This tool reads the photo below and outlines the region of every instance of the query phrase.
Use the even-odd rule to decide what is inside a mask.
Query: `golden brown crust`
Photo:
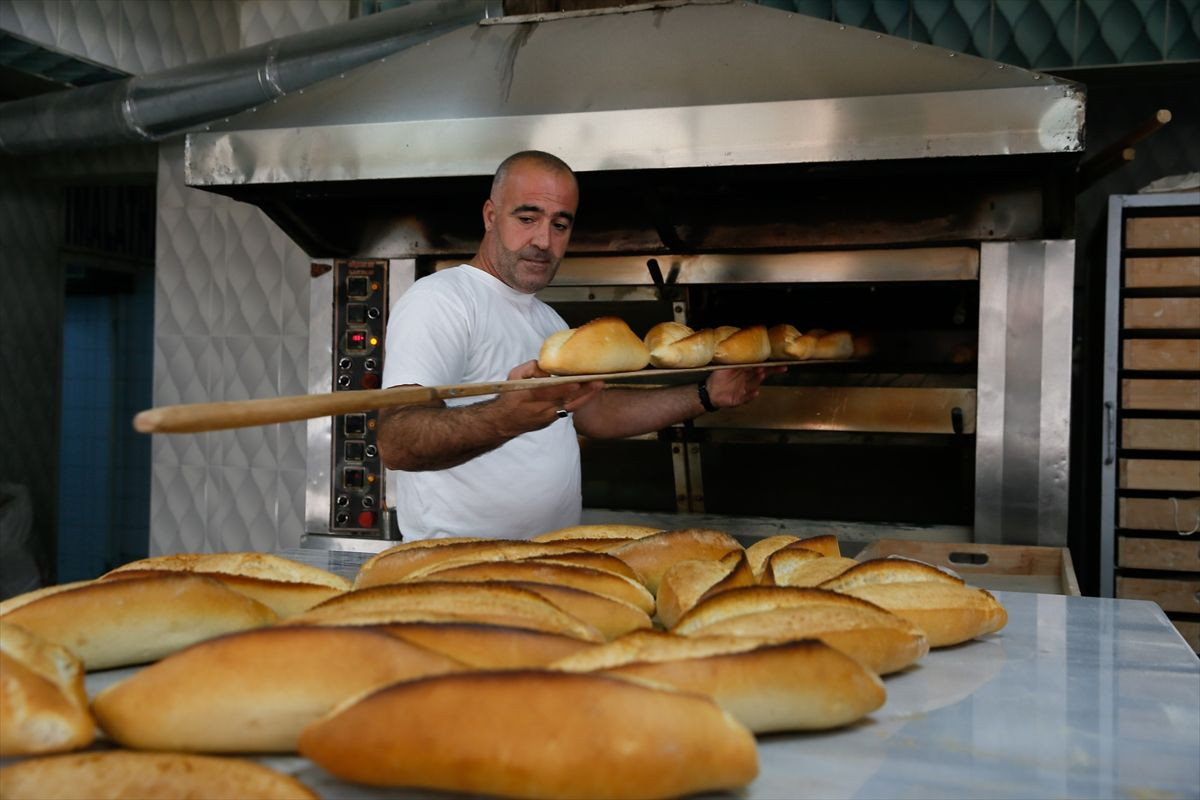
[[[17,626],[0,621],[0,756],[26,755],[64,751],[84,747],[93,741],[95,725],[88,710],[82,664],[65,648],[47,642]]]
[[[205,574],[216,573],[262,579],[266,581],[311,584],[328,587],[340,591],[350,589],[350,582],[340,576],[326,570],[269,553],[253,552],[229,552],[225,553],[186,553],[151,557],[127,563],[109,572],[105,577],[127,570],[157,570],[191,572]]]
[[[854,341],[852,335],[847,331],[834,331],[836,332],[825,333],[817,338],[812,357],[816,359],[831,360],[842,360],[851,358],[854,354]]]
[[[756,325],[738,330],[727,337],[719,340],[715,348],[712,362],[719,364],[749,364],[767,361],[771,354],[770,340],[765,325]]]
[[[773,326],[768,331],[771,348],[771,358],[775,360],[807,360],[813,357],[817,342],[817,337],[802,333],[792,325],[784,324]]]
[[[637,580],[637,576],[633,569],[624,562],[612,555],[598,551],[588,551],[586,552],[567,553],[551,556],[537,556],[521,560],[539,563],[558,564],[560,565],[586,567],[623,576],[631,580]]]
[[[18,625],[47,640],[67,648],[83,662],[87,671],[154,661],[185,646],[226,633],[268,625],[278,621],[277,615],[264,605],[229,589],[210,577],[180,572],[163,572],[150,576],[118,580],[95,581],[43,596],[6,614],[2,619]]]
[[[459,542],[438,546],[395,550],[374,560],[371,567],[363,566],[356,577],[353,588],[360,589],[400,582],[420,573],[434,569],[439,565],[461,564],[492,561],[518,560],[538,556],[553,555],[582,550],[572,542],[532,542],[521,540],[483,540],[468,542]]]
[[[577,328],[559,332],[546,339],[541,348],[538,359],[538,366],[547,373],[567,375],[609,373],[641,370],[651,362],[649,350],[624,321],[616,317],[600,317]]]
[[[379,630],[437,652],[443,653],[476,669],[507,669],[540,667],[598,645],[566,635],[507,626],[468,622],[411,622],[378,626]]]
[[[1002,629],[1007,621],[1006,609],[986,590],[937,580],[907,583],[885,583],[865,585],[846,590],[847,594],[872,602],[910,621],[924,631],[931,647],[942,647],[956,644]]]
[[[286,624],[356,625],[422,621],[474,621],[515,626],[561,633],[588,641],[601,641],[605,638],[594,627],[563,611],[536,593],[503,583],[428,581],[380,586],[345,593],[288,620]]]
[[[346,590],[320,584],[273,580],[249,576],[215,572],[205,572],[197,570],[188,573],[213,578],[233,591],[261,603],[270,608],[281,618],[286,618],[302,612]],[[161,574],[167,570],[122,569],[104,575],[101,580],[110,581]]]
[[[804,548],[818,553],[824,556],[838,557],[842,555],[837,537],[830,534],[822,534],[808,537],[803,537],[788,545],[791,547]]]
[[[677,562],[665,573],[660,581],[656,601],[656,618],[667,628],[672,627],[684,613],[706,597],[735,588],[755,585],[755,580],[744,551],[731,551],[716,561],[692,560]]]
[[[770,555],[789,544],[798,541],[798,537],[785,534],[780,534],[761,539],[746,548],[747,558],[756,579],[761,577],[765,564]]]
[[[712,597],[697,605],[682,617],[673,629],[674,633],[686,635],[719,621],[741,615],[783,608],[791,608],[822,605],[865,609],[869,611],[884,611],[879,607],[869,602],[849,595],[818,588],[760,586],[734,589]]]
[[[111,750],[31,759],[0,769],[0,796],[8,800],[77,800],[84,797],[94,800],[142,800],[146,798],[171,800],[318,800],[318,795],[295,779],[250,761],[241,759],[168,753],[151,753]]]
[[[559,608],[596,628],[605,638],[610,640],[636,630],[652,628],[653,623],[646,612],[620,599],[568,586],[530,581],[512,581],[512,585],[535,592]]]
[[[654,597],[640,582],[614,573],[587,567],[551,563],[533,560],[484,562],[451,567],[428,573],[413,581],[479,582],[484,581],[530,581],[567,586],[621,600],[634,606],[647,614],[654,612]]]
[[[685,325],[675,322],[665,322],[657,324],[646,334],[645,343],[650,352],[650,365],[661,368],[691,368],[705,366],[712,360],[716,346],[714,330],[708,329],[696,331]]]
[[[389,683],[428,675],[465,670],[466,666],[450,657],[371,628],[297,627],[267,628],[224,636],[198,644],[174,654],[105,689],[94,698],[93,709],[103,730],[115,741],[132,749],[195,752],[294,752],[301,729],[345,700]]]
[[[379,552],[369,558],[360,566],[360,570],[370,569],[377,560],[395,553],[418,549],[434,548],[443,546],[460,544],[493,541],[480,537],[445,537],[441,538],[408,541],[402,542]]]
[[[758,774],[754,737],[707,698],[695,694],[651,687],[613,677],[548,671],[472,672],[418,680],[388,687],[339,710],[305,730],[300,742],[300,752],[340,778],[378,786],[404,786],[460,793],[480,793],[507,797],[621,800],[625,798],[662,798],[742,787]],[[547,723],[552,720],[554,736],[547,736]]]
[[[587,540],[608,539],[620,540],[641,538],[661,532],[660,528],[639,525],[619,524],[609,524],[588,524],[573,526],[552,531],[533,537],[532,542],[571,542],[581,539]]]
[[[683,529],[663,532],[621,545],[610,552],[633,568],[642,582],[651,593],[657,592],[662,576],[674,564],[680,561],[694,559],[718,559],[730,552],[742,550],[742,546],[731,536],[725,532],[701,529]]]
[[[903,558],[880,558],[866,561],[821,584],[821,588],[834,591],[845,592],[862,586],[886,583],[929,581],[964,586],[964,581],[960,578],[934,566],[919,561]]]
[[[836,577],[857,564],[853,559],[836,556],[818,556],[812,559],[810,551],[799,548],[784,548],[771,555],[760,583],[767,585],[803,587],[816,587]]]

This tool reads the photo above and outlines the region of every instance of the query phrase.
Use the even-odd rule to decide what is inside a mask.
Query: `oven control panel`
[[[387,306],[387,260],[338,260],[334,263],[333,352],[333,391],[353,391],[380,388]],[[376,441],[377,411],[342,414],[333,419],[331,442],[331,503],[330,533],[342,535],[380,537],[387,524],[384,512],[384,475]]]

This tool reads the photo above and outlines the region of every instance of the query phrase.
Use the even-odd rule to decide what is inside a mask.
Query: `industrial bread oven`
[[[1075,168],[1083,143],[1084,92],[1076,84],[952,52],[756,5],[675,2],[577,12],[488,19],[188,136],[188,184],[257,204],[314,257],[330,261],[314,280],[311,390],[369,386],[366,352],[347,353],[348,329],[371,335],[372,325],[347,322],[346,275],[369,268],[390,302],[415,278],[470,257],[481,233],[480,208],[496,165],[515,150],[544,149],[562,157],[578,172],[582,199],[568,257],[544,296],[573,324],[614,312],[643,334],[653,323],[674,318],[694,326],[790,323],[800,328],[850,329],[871,347],[853,364],[802,365],[773,380],[756,404],[638,439],[583,443],[585,505],[634,511],[962,525],[977,542],[1066,545],[1074,248],[1072,227]],[[369,417],[363,435],[348,434],[344,419],[310,425],[309,539],[395,537],[376,510],[386,498],[364,491],[372,473],[346,461],[346,436],[369,447]]]

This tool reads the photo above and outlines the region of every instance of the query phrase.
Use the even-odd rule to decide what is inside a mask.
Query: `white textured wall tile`
[[[167,405],[202,402],[207,401],[210,397],[207,387],[212,364],[211,357],[207,357],[210,343],[207,337],[168,335],[156,335],[154,345],[154,401],[156,405]]]
[[[181,552],[202,552],[206,537],[208,511],[206,501],[206,468],[187,465],[178,466],[153,464],[152,471],[150,555],[157,555]]]
[[[212,290],[213,280],[211,254],[215,233],[215,214],[211,208],[195,207],[161,208],[157,221],[155,307],[156,332],[165,334],[206,335],[212,332],[209,309],[213,301]]]
[[[241,550],[274,551],[278,537],[277,522],[278,471],[274,470],[227,467],[218,469],[221,479],[221,501],[214,527],[210,528],[210,542],[219,550],[234,551]]]
[[[349,0],[243,0],[239,6],[242,47],[248,47],[280,37],[317,29],[348,20],[349,16]]]
[[[277,228],[258,209],[242,204],[230,208],[224,234],[227,287],[225,295],[223,329],[227,335],[277,335],[281,334],[279,306],[281,302],[279,288],[282,281],[283,256],[272,237]]]
[[[207,439],[211,434],[201,433],[199,434],[182,434],[156,435],[151,437],[151,463],[167,466],[176,466],[184,464],[203,467],[208,461],[208,448]]]
[[[278,503],[277,540],[279,548],[290,548],[299,547],[305,530],[304,519],[306,474],[304,470],[283,469],[277,473],[279,481],[277,491]]]
[[[120,68],[119,55],[121,32],[119,3],[114,0],[60,0],[60,21],[55,48],[63,52],[80,55],[91,61]]]
[[[61,3],[42,0],[0,0],[0,28],[16,33],[35,42],[51,47],[55,45],[59,35],[61,11]]]

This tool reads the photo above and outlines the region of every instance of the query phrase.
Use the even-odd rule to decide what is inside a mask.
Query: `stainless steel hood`
[[[1045,75],[764,6],[725,2],[675,2],[555,14],[487,19],[187,136],[187,183],[259,204],[314,255],[392,255],[455,251],[478,233],[478,207],[486,193],[486,178],[506,155],[533,147],[558,153],[582,175],[585,212],[615,213],[605,198],[630,194],[632,183],[606,181],[600,176],[661,171],[653,184],[693,170],[767,168],[972,157],[1077,155],[1083,148],[1084,97],[1081,86]],[[632,191],[659,219],[645,226],[617,219],[617,228],[652,227],[668,246],[686,238],[678,214],[661,210],[662,190]],[[469,194],[469,224],[436,219]],[[376,209],[339,214],[353,198],[368,198]]]

